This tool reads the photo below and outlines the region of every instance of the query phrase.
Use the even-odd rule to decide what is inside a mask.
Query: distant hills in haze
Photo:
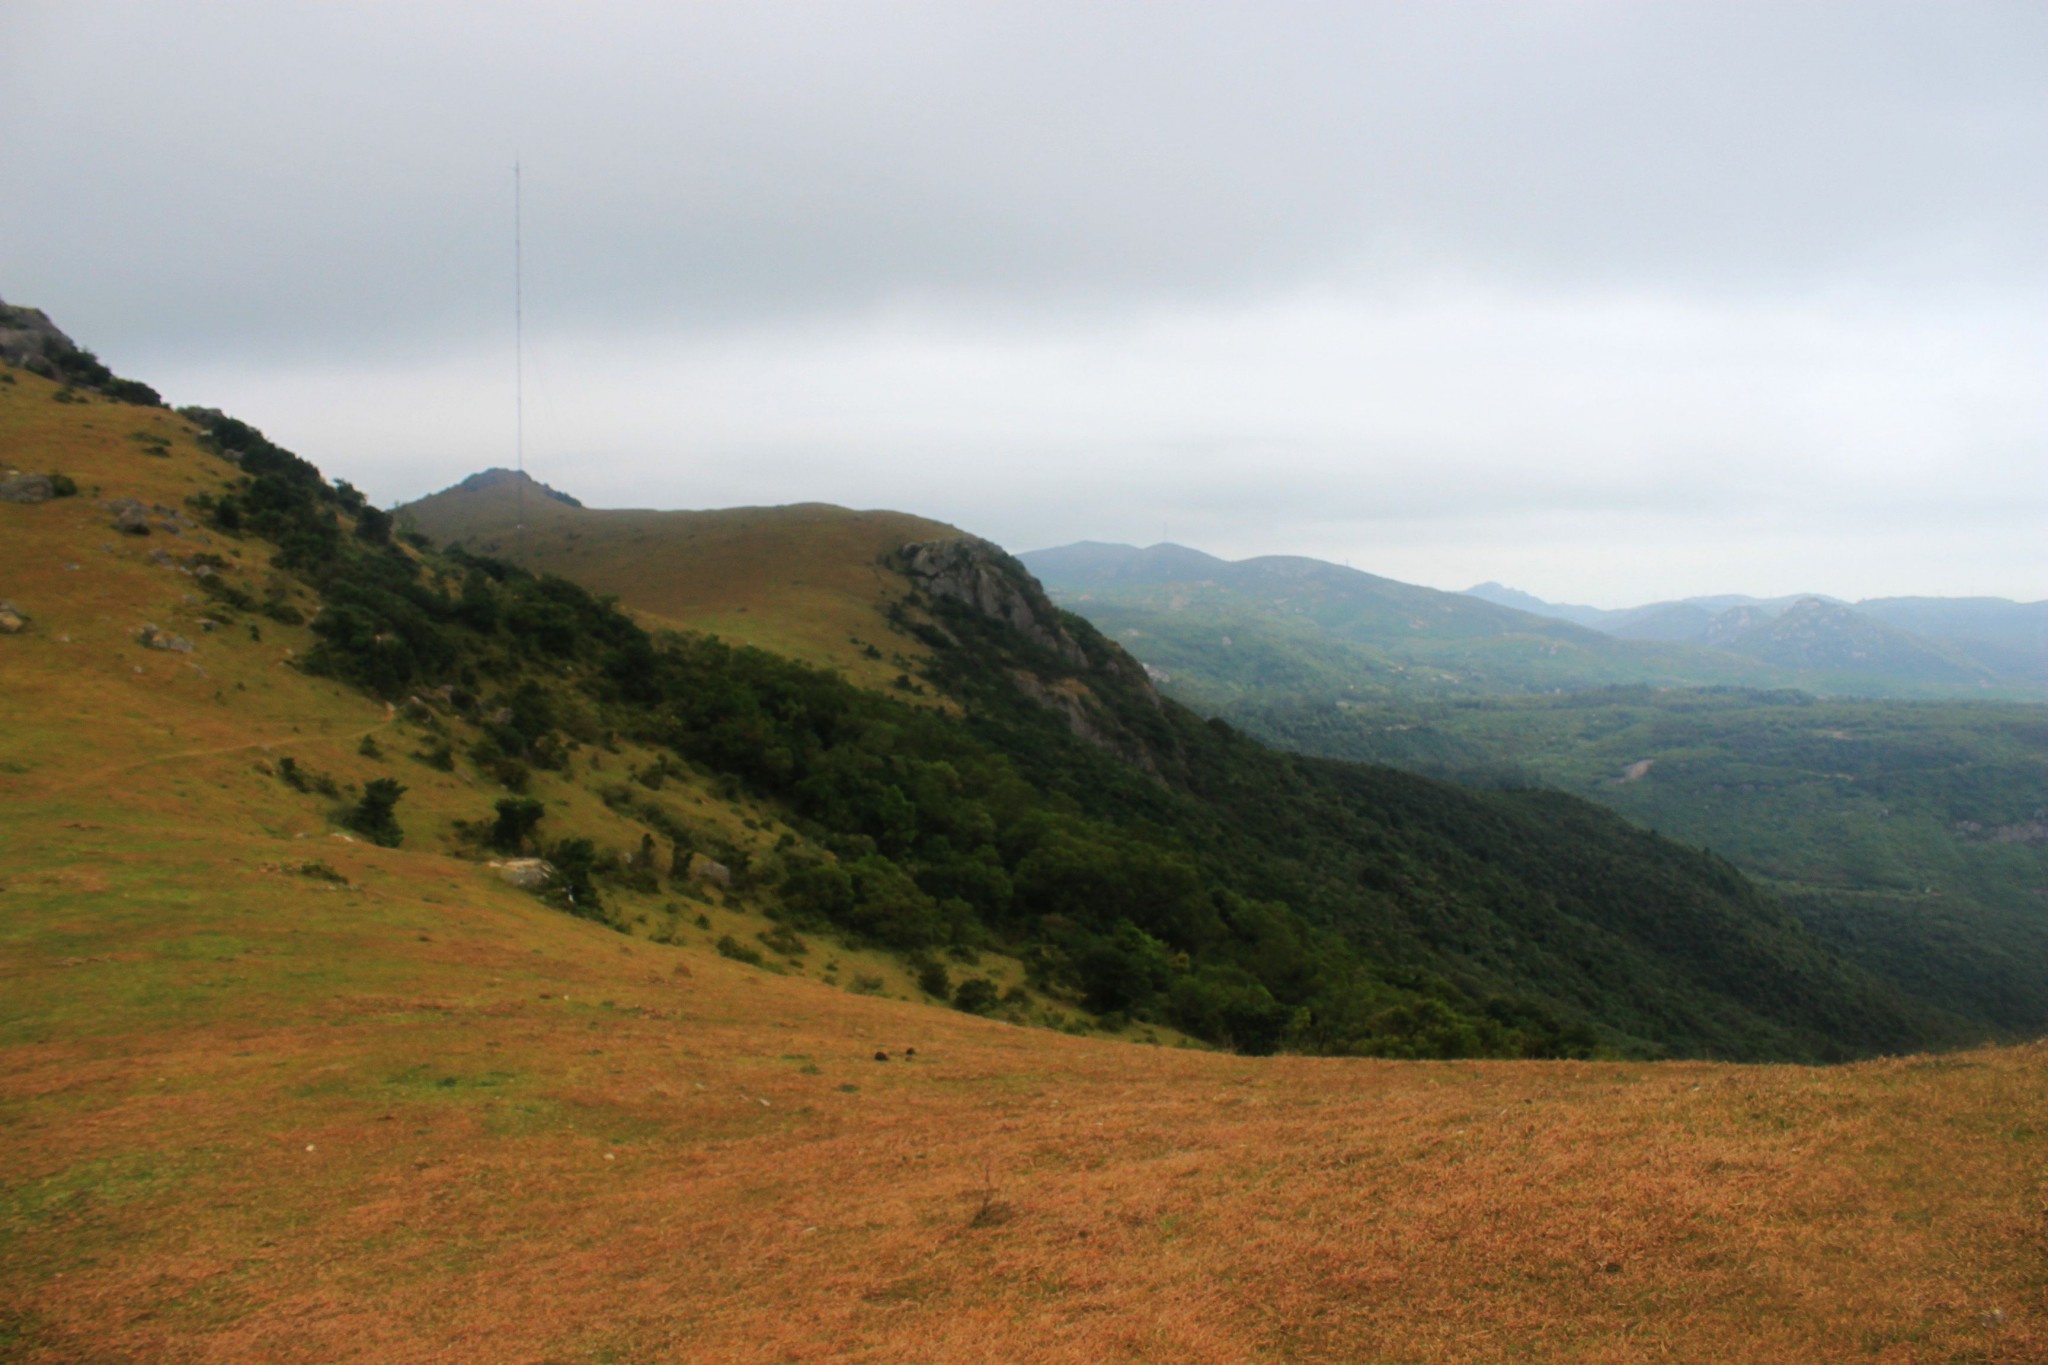
[[[1084,542],[1021,556],[1058,599],[1122,641],[1138,658],[1182,682],[1185,694],[1210,705],[1278,686],[1371,697],[1521,694],[1623,684],[1791,688],[1838,696],[2039,698],[2048,694],[2048,603],[2022,604],[1987,599],[1889,599],[1852,605],[1816,595],[1763,601],[1731,595],[1613,611],[1556,604],[1492,583],[1461,593],[1443,592],[1308,558],[1275,555],[1233,562],[1178,545],[1133,546]]]
[[[2025,603],[1995,598],[1902,597],[1869,599],[1852,604],[1818,594],[1761,599],[1738,595],[1697,597],[1617,609],[1552,603],[1493,581],[1466,590],[1466,596],[1608,633],[1620,639],[1686,643],[1726,649],[1797,667],[1854,667],[1895,676],[1967,682],[1984,674],[2048,685],[2048,601]]]

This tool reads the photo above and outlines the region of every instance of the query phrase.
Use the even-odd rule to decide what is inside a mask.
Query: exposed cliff
[[[1161,777],[1179,767],[1177,755],[1144,737],[1146,713],[1156,713],[1161,702],[1148,674],[1135,659],[1082,620],[1054,606],[1039,583],[1018,560],[987,540],[965,537],[903,545],[895,565],[932,604],[944,604],[937,627],[956,648],[963,643],[944,622],[976,621],[1008,630],[975,632],[981,637],[968,648],[991,653],[1017,689],[1034,702],[1063,716],[1070,733]]]
[[[0,360],[68,385],[100,391],[120,401],[146,406],[161,406],[161,400],[154,389],[137,381],[119,378],[90,351],[80,347],[40,309],[0,302]]]

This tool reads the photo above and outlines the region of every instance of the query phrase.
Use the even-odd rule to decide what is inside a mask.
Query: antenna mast
[[[514,177],[515,183],[515,448],[517,509],[515,525],[518,557],[524,560],[524,491],[525,483],[523,457],[523,208],[520,161],[515,157]]]

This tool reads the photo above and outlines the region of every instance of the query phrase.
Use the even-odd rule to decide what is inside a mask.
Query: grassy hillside
[[[432,690],[384,701],[307,668],[365,610],[362,581],[325,576],[326,614],[289,546],[200,521],[272,512],[170,414],[108,403],[0,371],[0,448],[10,463],[74,477],[79,496],[0,508],[0,591],[27,620],[0,640],[8,712],[0,751],[0,1359],[85,1360],[1246,1360],[2035,1359],[2048,1347],[2039,1133],[2048,1125],[2048,1055],[2033,1047],[1812,1068],[1616,1062],[1413,1062],[1246,1057],[1084,1038],[889,998],[917,994],[898,957],[806,929],[794,954],[768,889],[663,876],[646,892],[622,866],[601,877],[605,923],[507,886],[466,831],[508,796],[496,766],[475,759],[495,713]],[[784,803],[754,798],[743,780],[570,717],[520,764],[548,835],[625,849],[672,827],[734,867],[814,845]],[[400,847],[380,847],[341,822],[379,778],[402,781]],[[563,601],[510,574],[483,591],[515,614]],[[377,565],[408,554],[360,535],[368,516],[315,508]],[[986,950],[953,970],[1016,984],[1022,964]],[[148,535],[114,532],[113,498],[142,502]],[[384,631],[358,642],[387,667],[404,638]],[[721,937],[762,958],[756,967],[718,952]],[[145,624],[190,652],[145,644]],[[901,706],[906,728],[939,718]]]
[[[437,542],[453,543],[543,572],[566,576],[656,622],[701,631],[843,671],[864,685],[887,685],[924,652],[920,644],[891,627],[885,608],[902,597],[908,586],[881,566],[884,556],[904,543],[960,535],[940,522],[889,511],[854,511],[825,504],[695,511],[596,510],[565,502],[528,480],[522,497],[519,475],[499,469],[407,506],[400,514]],[[524,508],[524,542],[516,529]]]
[[[2036,1048],[1808,1070],[1683,1064],[1423,1063],[1238,1058],[1070,1039],[761,974],[698,949],[630,941],[496,887],[470,865],[365,846],[322,845],[347,890],[275,871],[277,840],[196,828],[169,814],[9,830],[5,1004],[0,1006],[0,1354],[23,1361],[128,1360],[1155,1360],[1163,1356],[1248,1360],[2035,1359],[2044,1346],[2040,1134],[2048,1123],[2048,1056]]]

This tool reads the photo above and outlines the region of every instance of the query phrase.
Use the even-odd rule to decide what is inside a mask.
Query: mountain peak
[[[474,493],[505,489],[516,490],[522,486],[571,507],[581,508],[585,505],[573,496],[538,481],[521,471],[493,467],[468,476],[446,491],[458,493]]]

